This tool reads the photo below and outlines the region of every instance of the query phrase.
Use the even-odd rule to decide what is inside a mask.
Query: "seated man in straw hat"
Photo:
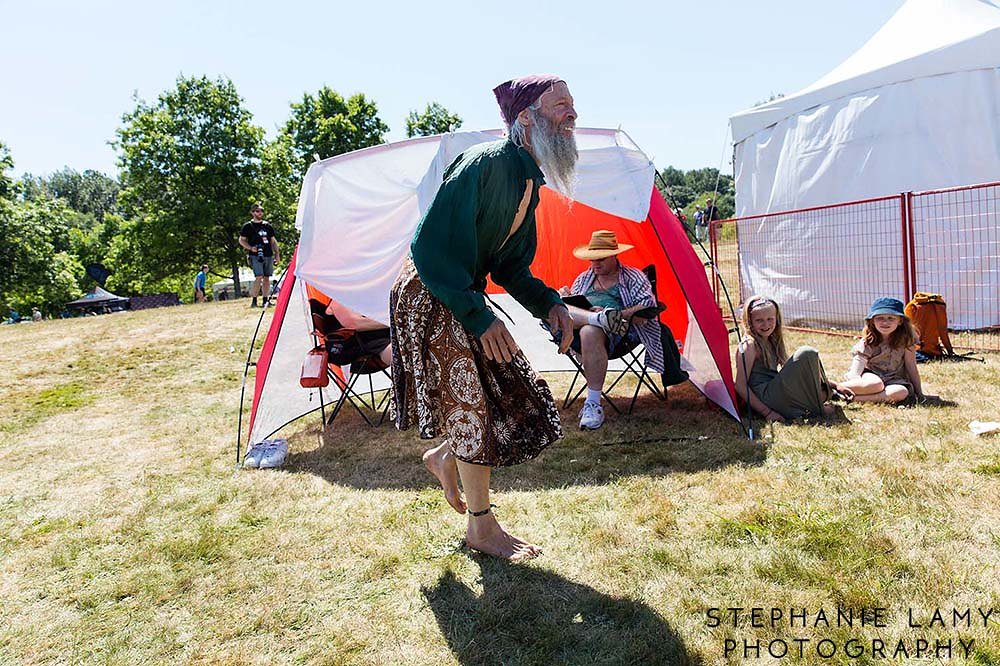
[[[659,322],[656,317],[642,318],[635,314],[657,305],[650,282],[641,270],[620,264],[618,255],[632,248],[630,244],[619,244],[613,231],[600,230],[593,232],[589,244],[575,247],[573,255],[590,262],[590,267],[578,276],[570,288],[563,287],[560,291],[561,296],[584,296],[591,305],[589,310],[567,303],[574,326],[574,337],[571,347],[580,354],[587,383],[587,396],[580,414],[580,428],[597,430],[603,423],[602,390],[607,372],[608,358],[620,356],[620,345],[642,343],[646,349],[645,366],[658,373],[664,373],[664,361]]]

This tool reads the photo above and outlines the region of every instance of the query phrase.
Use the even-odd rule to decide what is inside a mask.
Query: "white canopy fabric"
[[[735,150],[737,216],[744,216],[893,194],[902,191],[921,190],[993,181],[1000,172],[1000,5],[997,0],[910,0],[857,52],[824,77],[799,92],[733,115],[730,120]]]
[[[452,133],[379,146],[315,162],[306,172],[295,223],[301,232],[296,275],[326,294],[336,294],[340,304],[383,323],[388,321],[387,295],[406,257],[414,230],[440,185],[444,171],[459,154],[472,146],[503,137],[501,130]],[[579,151],[578,186],[573,199],[595,208],[633,221],[645,221],[656,167],[622,130],[577,128],[576,137]]]
[[[255,443],[339,395],[333,383],[322,391],[299,387],[301,359],[312,346],[311,314],[304,282],[330,296],[343,306],[382,322],[388,322],[388,295],[406,256],[417,224],[439,188],[445,170],[464,149],[502,136],[498,129],[419,138],[349,153],[312,164],[304,179],[296,222],[301,231],[299,246],[293,255],[291,280],[286,278],[256,367],[249,439]],[[647,239],[633,251],[660,266],[657,296],[672,309],[666,313],[692,384],[734,418],[738,417],[732,385],[726,328],[709,288],[704,269],[680,225],[653,186],[655,167],[625,133],[617,129],[576,129],[579,154],[574,208],[560,209],[554,194],[544,245],[561,247],[557,255],[569,255],[571,232],[583,233],[576,241],[585,240],[594,228],[618,229],[619,237],[632,242]],[[536,320],[507,294],[497,293],[490,298],[508,314],[512,334],[536,371],[568,370],[571,366]],[[559,262],[535,258],[544,270]],[[550,193],[542,190],[542,210]],[[388,386],[376,377],[376,388]]]

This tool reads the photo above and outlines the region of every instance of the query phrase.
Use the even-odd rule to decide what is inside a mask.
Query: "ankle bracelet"
[[[474,517],[480,517],[487,514],[491,511],[491,508],[495,508],[497,506],[494,504],[490,504],[486,509],[479,511],[466,510],[468,514]]]

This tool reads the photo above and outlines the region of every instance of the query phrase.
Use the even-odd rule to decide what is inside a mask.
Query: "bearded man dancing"
[[[536,374],[501,320],[487,307],[484,295],[487,274],[536,317],[547,319],[552,329],[562,331],[563,353],[572,339],[572,320],[558,293],[529,273],[537,242],[534,215],[544,177],[563,194],[571,194],[577,155],[574,134],[576,115],[567,84],[557,77],[535,75],[509,81],[493,89],[509,133],[507,139],[472,147],[450,164],[438,193],[415,232],[410,254],[390,294],[393,390],[397,427],[401,429],[417,424],[422,438],[445,437],[443,443],[425,452],[422,461],[439,480],[449,503],[459,513],[468,513],[467,546],[502,559],[523,560],[541,554],[541,549],[502,530],[491,510],[489,487],[491,467],[519,464],[535,457],[562,435],[558,413],[547,385]],[[460,476],[465,501],[457,484]]]

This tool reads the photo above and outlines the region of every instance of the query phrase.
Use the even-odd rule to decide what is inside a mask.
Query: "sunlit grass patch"
[[[978,474],[993,476],[1000,476],[1000,459],[994,459],[993,461],[976,466],[973,471]]]
[[[37,423],[52,416],[77,410],[92,403],[95,397],[85,383],[78,381],[72,381],[36,391],[13,393],[5,402],[5,407],[0,414],[0,433],[15,434],[29,429]]]

